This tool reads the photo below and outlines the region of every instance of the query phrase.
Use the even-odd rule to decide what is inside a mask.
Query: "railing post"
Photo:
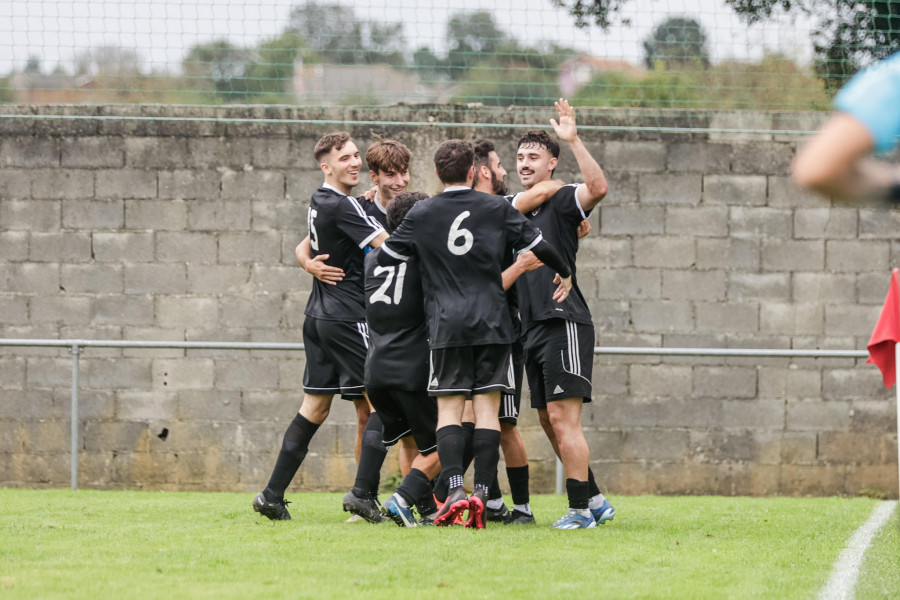
[[[79,376],[79,357],[81,349],[77,343],[73,343],[69,350],[72,357],[71,407],[71,431],[70,435],[71,441],[71,490],[78,490],[79,435],[79,417],[78,398]]]

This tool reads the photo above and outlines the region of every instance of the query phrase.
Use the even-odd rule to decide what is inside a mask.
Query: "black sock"
[[[462,426],[465,445],[463,456],[463,472],[467,471],[471,464],[475,456],[474,439],[475,423],[469,422],[463,422],[461,426]]]
[[[438,509],[434,495],[431,489],[431,482],[429,482],[429,486],[428,488],[415,504],[417,510],[420,516],[424,516],[434,514]]]
[[[496,476],[500,449],[500,431],[479,428],[474,430],[473,443],[475,454],[475,461],[474,482],[476,486],[482,486],[487,490]]]
[[[442,503],[446,501],[446,498],[449,492],[447,479],[442,471],[436,478],[434,485],[433,494],[434,497],[437,501]]]
[[[352,491],[357,497],[366,498],[376,498],[380,477],[380,472],[387,453],[387,448],[383,442],[383,424],[377,412],[372,412],[370,416],[362,437],[361,453],[354,485]]]
[[[588,469],[588,477],[589,491],[588,489],[589,498],[596,496],[601,493],[596,483],[593,472],[589,467]]]
[[[498,474],[495,472],[494,478],[489,488],[488,495],[488,500],[502,499],[502,494],[499,483]]]
[[[442,477],[449,481],[452,477],[457,476],[461,477],[464,472],[463,465],[464,441],[463,428],[458,425],[447,425],[436,430],[437,445],[437,449],[442,468]]]
[[[418,469],[413,468],[402,481],[396,491],[406,502],[408,506],[412,506],[428,492],[430,492],[431,486],[430,481],[426,475]]]
[[[268,484],[263,493],[268,503],[282,500],[286,489],[299,468],[307,453],[309,443],[319,427],[298,413],[294,418],[284,434],[282,446]]]
[[[529,490],[529,467],[527,465],[520,467],[507,467],[506,470],[509,482],[513,504],[522,505],[529,503],[530,499]]]
[[[588,509],[588,493],[589,485],[587,481],[580,481],[570,478],[566,478],[566,487],[570,509],[584,510]]]

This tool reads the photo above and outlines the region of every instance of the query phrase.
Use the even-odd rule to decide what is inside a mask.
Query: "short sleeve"
[[[900,52],[855,75],[839,92],[835,98],[835,108],[854,117],[862,122],[873,138],[878,152],[887,152],[897,145],[900,134]]]
[[[380,264],[386,264],[387,257],[397,260],[406,261],[414,254],[414,214],[420,206],[413,206],[398,227],[392,232],[390,236],[381,247],[384,251],[379,259]]]
[[[586,184],[569,184],[561,188],[551,199],[555,210],[567,220],[576,226],[590,215],[592,211],[584,211],[578,198],[579,190]]]
[[[521,253],[530,250],[543,239],[540,231],[535,227],[517,210],[511,204],[507,204],[505,214],[506,214],[505,225],[507,245],[512,247],[516,252]]]
[[[347,195],[340,201],[336,215],[336,226],[362,249],[372,240],[385,230],[373,217],[367,215],[357,199]]]

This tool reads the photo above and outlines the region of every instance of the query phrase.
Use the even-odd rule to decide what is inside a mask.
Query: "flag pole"
[[[900,384],[895,383],[897,423],[897,438],[898,442],[897,446],[898,470],[898,498],[900,498]],[[895,346],[895,373],[900,373],[900,341]],[[900,278],[898,278],[898,292],[900,292]],[[899,270],[895,269],[892,271],[896,272]]]

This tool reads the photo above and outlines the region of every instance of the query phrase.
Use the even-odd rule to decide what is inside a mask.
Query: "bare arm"
[[[574,110],[565,99],[560,98],[555,104],[559,118],[559,122],[552,118],[550,122],[559,138],[567,142],[575,157],[580,169],[585,185],[578,194],[578,200],[584,211],[590,211],[606,196],[608,188],[606,179],[598,163],[591,155],[577,134],[577,130]]]
[[[295,249],[295,254],[302,268],[319,280],[330,285],[334,285],[343,279],[344,273],[342,269],[328,265],[324,262],[331,256],[328,254],[321,254],[313,258],[311,257],[310,244],[310,239],[308,235]]]
[[[515,198],[515,208],[523,213],[527,213],[537,208],[551,198],[564,184],[561,180],[547,180],[538,183],[529,189],[519,194]]]
[[[502,272],[502,284],[504,290],[508,290],[523,273],[537,269],[544,264],[530,251],[528,251],[518,256],[517,260],[512,265]]]
[[[824,195],[830,195],[842,200],[869,199],[883,199],[887,197],[892,186],[900,182],[900,173],[896,168],[869,158],[874,148],[874,139],[862,122],[847,113],[837,113],[829,119],[818,133],[798,152],[793,163],[792,172],[794,180],[800,186]]]
[[[382,231],[380,234],[371,240],[368,244],[374,248],[378,248],[388,239],[389,235],[386,231]]]

